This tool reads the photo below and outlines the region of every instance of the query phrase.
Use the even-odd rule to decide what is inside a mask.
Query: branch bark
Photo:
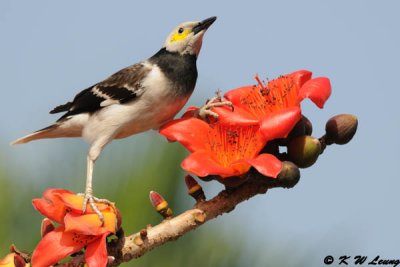
[[[264,194],[269,189],[275,187],[289,187],[286,179],[275,179],[267,178],[254,171],[249,173],[247,181],[243,184],[235,188],[229,188],[222,191],[215,197],[207,201],[198,202],[192,209],[186,211],[175,217],[163,220],[161,223],[155,226],[149,226],[141,231],[125,237],[119,238],[117,242],[110,245],[108,249],[109,255],[114,257],[113,262],[109,265],[114,266],[118,266],[119,264],[142,256],[151,250],[167,242],[175,240],[182,236],[186,233],[195,229],[218,216],[231,211],[240,203],[259,194]],[[298,176],[295,183],[297,183],[299,176]]]

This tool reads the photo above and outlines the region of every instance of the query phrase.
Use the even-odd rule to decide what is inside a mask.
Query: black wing
[[[60,112],[68,112],[59,119],[59,121],[69,116],[87,112],[94,112],[102,108],[112,104],[122,104],[130,101],[136,98],[143,92],[142,83],[145,76],[152,70],[146,65],[139,63],[123,69],[114,74],[105,80],[80,92],[80,93],[76,95],[73,101],[56,107],[50,113],[52,114]]]

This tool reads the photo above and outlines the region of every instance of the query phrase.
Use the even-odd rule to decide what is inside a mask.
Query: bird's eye
[[[183,27],[179,28],[178,32],[179,34],[183,33],[184,29],[182,28]]]

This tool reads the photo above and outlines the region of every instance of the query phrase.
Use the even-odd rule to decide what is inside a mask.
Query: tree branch
[[[137,233],[121,238],[115,243],[111,244],[108,249],[109,255],[115,258],[110,266],[116,266],[123,262],[130,261],[131,259],[140,257],[149,251],[167,242],[175,240],[184,235],[184,234],[197,228],[206,222],[215,218],[218,216],[231,211],[240,203],[248,199],[257,195],[266,193],[268,189],[275,187],[292,187],[287,185],[287,180],[278,178],[276,179],[266,178],[253,170],[248,176],[247,182],[235,188],[229,188],[222,191],[215,197],[207,201],[201,201],[196,204],[193,209],[188,210],[175,217],[166,219],[156,226],[150,226]],[[297,183],[299,177],[298,175],[296,182]]]
[[[122,228],[117,234],[118,238],[108,244],[109,266],[116,266],[142,256],[153,249],[168,242],[176,240],[188,232],[196,229],[204,223],[232,210],[239,204],[259,194],[264,194],[271,188],[278,187],[291,188],[299,181],[300,175],[299,169],[293,163],[285,161],[281,172],[276,179],[265,177],[252,168],[245,177],[240,177],[233,178],[233,184],[236,187],[228,187],[213,198],[207,201],[198,201],[193,208],[184,212],[177,216],[165,219],[159,224],[155,226],[148,226],[140,231],[125,237]],[[73,257],[70,261],[55,266],[60,267],[79,267],[84,266],[85,258],[82,253]],[[237,185],[237,181],[242,182],[242,185]],[[209,176],[209,179],[217,178]]]

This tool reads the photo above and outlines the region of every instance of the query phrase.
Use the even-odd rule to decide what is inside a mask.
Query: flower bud
[[[10,252],[12,252],[8,255],[8,259],[12,260],[14,260],[9,263],[14,263],[14,265],[9,265],[11,266],[18,267],[28,267],[31,265],[30,264],[26,262],[30,262],[31,257],[29,253],[23,252],[16,248],[16,247],[13,243],[10,247]],[[1,260],[0,258],[0,266],[4,266],[2,264],[4,260],[5,259]],[[10,266],[8,265],[6,264],[5,266]]]
[[[286,138],[283,138],[277,139],[279,145],[283,146],[287,146],[290,141],[295,138],[300,136],[307,135],[311,135],[312,133],[312,125],[311,121],[307,120],[309,119],[303,115],[301,119],[297,122]]]
[[[300,178],[300,172],[298,167],[293,163],[289,161],[283,161],[282,169],[280,173],[278,174],[277,179],[278,182],[282,187],[287,188],[291,188],[295,186],[298,182]]]
[[[47,218],[45,218],[42,220],[41,227],[41,236],[42,238],[47,234],[55,229],[55,227],[51,220]]]
[[[162,215],[165,219],[166,218],[172,217],[173,213],[166,200],[158,193],[154,191],[151,191],[149,195],[151,203],[158,213]]]
[[[185,178],[185,183],[188,189],[188,194],[194,198],[197,202],[206,200],[205,199],[205,195],[204,192],[202,188],[198,183],[192,176],[188,175],[186,175]]]
[[[305,168],[309,167],[315,163],[319,156],[321,152],[321,145],[318,139],[313,137],[304,135],[296,138],[291,141],[288,146],[288,156],[291,161],[301,168]]]
[[[305,135],[305,126],[303,118],[301,118],[295,125],[291,131],[290,132],[287,138],[290,139],[296,138],[296,137],[300,136]]]
[[[15,267],[26,267],[30,265],[26,263],[24,259],[24,258],[17,254],[15,254],[14,259],[14,263]]]
[[[304,124],[305,131],[305,135],[309,135],[310,136],[312,134],[313,128],[311,121],[305,116],[303,114],[302,119],[302,120]]]
[[[328,145],[333,143],[342,145],[348,143],[352,139],[356,132],[358,124],[358,121],[356,116],[349,114],[341,114],[333,117],[327,121],[325,129],[326,129],[326,142]]]

